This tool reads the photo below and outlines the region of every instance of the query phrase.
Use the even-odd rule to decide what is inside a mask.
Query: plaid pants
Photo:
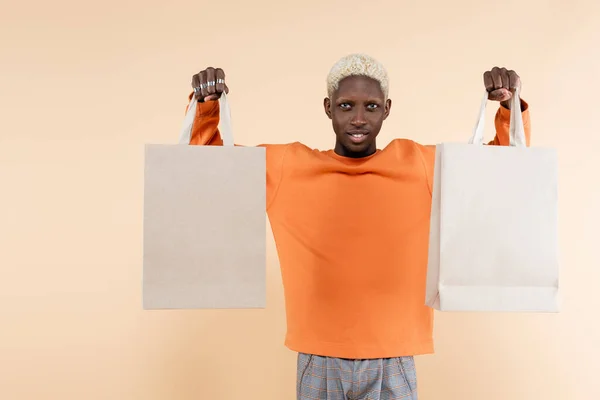
[[[377,359],[359,359],[355,360],[326,357],[299,353],[297,364],[297,400],[417,400],[416,370],[413,357],[404,357]]]

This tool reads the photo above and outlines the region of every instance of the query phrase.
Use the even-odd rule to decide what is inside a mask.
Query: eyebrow
[[[336,98],[336,103],[354,103],[357,101],[342,97],[337,99]],[[369,103],[382,103],[385,101],[379,98],[369,98],[364,102]]]

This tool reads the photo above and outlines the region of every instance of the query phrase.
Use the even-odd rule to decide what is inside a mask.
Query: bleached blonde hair
[[[333,65],[327,77],[327,92],[330,99],[338,88],[340,81],[351,76],[364,76],[378,81],[385,98],[388,99],[389,85],[389,80],[387,72],[383,65],[378,61],[369,55],[357,53],[348,55],[342,58]]]

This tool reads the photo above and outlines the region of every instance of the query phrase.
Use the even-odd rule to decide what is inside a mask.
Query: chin
[[[348,141],[347,146],[349,147],[347,148],[358,149],[366,150],[373,146],[373,141],[371,140],[360,143],[355,143],[351,141]]]
[[[346,150],[346,151],[353,154],[361,154],[365,153],[372,147],[372,143],[362,143],[358,144],[351,142],[347,143],[346,142],[344,146]]]
[[[370,147],[370,144],[359,144],[349,143],[347,147],[350,151],[355,152],[363,152],[367,151]]]

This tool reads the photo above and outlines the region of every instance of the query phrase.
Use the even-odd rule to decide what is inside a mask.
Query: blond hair
[[[378,81],[385,98],[388,99],[389,83],[388,75],[383,65],[371,56],[364,54],[351,54],[342,58],[333,65],[327,77],[327,92],[330,99],[338,88],[340,81],[351,76],[364,76]]]

